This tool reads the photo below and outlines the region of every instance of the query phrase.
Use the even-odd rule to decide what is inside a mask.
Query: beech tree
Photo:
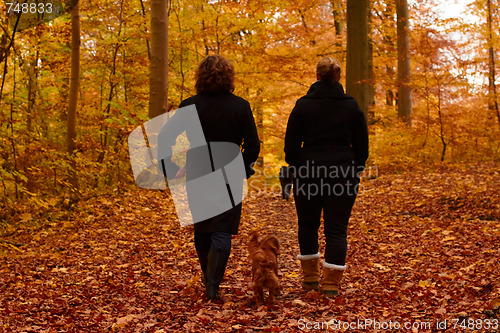
[[[411,125],[412,121],[412,98],[411,75],[410,52],[409,20],[409,13],[407,0],[396,0],[397,24],[397,42],[398,64],[398,80],[397,84],[398,88],[398,114],[400,118],[408,124]]]
[[[75,3],[71,10],[71,69],[70,86],[68,106],[67,123],[67,149],[70,159],[70,164],[69,181],[74,192],[78,191],[78,177],[76,171],[76,165],[74,157],[76,148],[76,117],[78,98],[78,93],[80,82],[80,27],[79,4],[76,0]]]
[[[342,1],[340,0],[330,0],[330,1],[332,8],[332,12],[334,20],[335,34],[336,39],[335,42],[336,46],[340,48],[342,47],[343,30],[344,26],[344,20],[342,10]]]
[[[378,80],[382,85],[385,92],[385,105],[392,107],[396,105],[396,98],[395,87],[396,75],[395,66],[397,66],[396,41],[396,17],[395,2],[391,1],[375,0],[372,7],[373,22],[372,37],[374,40],[373,45],[375,50],[374,53],[379,56],[374,59],[379,62],[374,67],[380,67],[380,71]]]
[[[497,92],[495,83],[496,79],[496,74],[495,65],[496,67],[495,59],[494,42],[492,20],[493,22],[492,13],[492,5],[491,0],[487,0],[487,13],[488,47],[488,55],[489,59],[488,66],[489,69],[488,82],[489,97],[488,104],[490,110],[495,110],[499,126],[500,124],[500,114],[498,104]]]
[[[168,91],[168,8],[169,0],[152,0],[150,13],[151,17],[151,37],[150,50],[151,54],[150,59],[150,88],[149,111],[149,117],[153,118],[167,111]]]
[[[370,0],[347,0],[347,52],[346,75],[346,92],[355,98],[368,120],[368,112],[371,101],[373,101],[373,91],[370,87],[371,83],[370,65],[371,59],[368,32],[368,19],[370,4]]]

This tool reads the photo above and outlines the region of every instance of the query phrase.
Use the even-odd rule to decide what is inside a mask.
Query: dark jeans
[[[347,252],[347,228],[352,208],[356,198],[357,180],[341,185],[346,187],[344,191],[340,191],[340,185],[336,187],[335,193],[326,193],[322,191],[304,191],[295,195],[295,202],[298,218],[298,236],[301,255],[306,255],[315,254],[319,251],[318,238],[318,230],[320,226],[321,213],[323,212],[325,241],[326,239],[325,261],[330,264],[344,266]],[[306,185],[313,184],[316,182],[307,182]],[[302,188],[315,188],[306,186]]]
[[[201,268],[204,274],[207,274],[208,256],[210,250],[218,250],[227,253],[229,256],[231,249],[231,243],[232,235],[228,233],[224,232],[217,232],[207,233],[199,232],[195,231],[194,236],[194,241],[197,254],[200,262]]]

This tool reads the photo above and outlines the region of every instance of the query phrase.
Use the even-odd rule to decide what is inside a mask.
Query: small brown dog
[[[264,297],[264,291],[265,289],[269,290],[268,301],[271,305],[274,301],[274,296],[279,295],[280,289],[279,289],[278,266],[277,258],[279,254],[279,244],[278,239],[274,236],[268,236],[261,240],[260,242],[258,234],[255,230],[251,235],[248,245],[249,256],[252,262],[252,285],[257,304],[263,303]]]

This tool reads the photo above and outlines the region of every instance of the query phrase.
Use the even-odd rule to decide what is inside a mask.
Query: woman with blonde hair
[[[326,56],[318,62],[316,70],[317,81],[311,86],[307,94],[298,100],[289,117],[285,140],[285,159],[295,171],[294,196],[298,219],[298,236],[300,251],[300,258],[303,273],[302,286],[304,290],[319,289],[320,271],[320,256],[318,242],[318,231],[323,213],[325,239],[326,243],[323,266],[323,278],[322,293],[327,296],[338,295],[341,279],[346,268],[347,236],[347,228],[352,208],[356,198],[359,181],[359,174],[364,168],[368,153],[368,132],[365,117],[354,98],[345,94],[342,86],[339,82],[341,71],[340,65],[336,59]]]

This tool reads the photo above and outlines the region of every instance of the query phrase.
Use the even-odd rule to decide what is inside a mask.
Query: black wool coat
[[[310,88],[307,94],[298,100],[289,117],[286,132],[284,149],[286,163],[297,167],[314,164],[328,166],[337,166],[352,165],[356,167],[357,172],[363,170],[369,153],[367,124],[364,114],[354,98],[345,94],[341,84],[324,81],[317,81]]]
[[[255,173],[252,167],[260,152],[260,143],[253,115],[249,103],[244,99],[229,92],[212,92],[208,93],[201,93],[180,102],[179,108],[195,104],[206,142],[229,142],[241,147],[242,154],[247,178]],[[194,224],[195,231],[202,232],[227,232],[231,234],[237,234],[241,215],[241,203],[227,212]],[[177,114],[174,114],[165,127],[168,125],[168,135],[160,135],[166,142],[158,142],[166,148],[162,150],[171,152],[171,146],[175,146],[175,140],[185,129],[179,128],[175,118]],[[187,152],[186,161],[187,170],[186,180],[194,179],[201,175],[197,163],[189,162],[199,158],[199,150],[191,149]],[[164,160],[164,164],[169,174],[174,174],[179,168],[170,160]]]

